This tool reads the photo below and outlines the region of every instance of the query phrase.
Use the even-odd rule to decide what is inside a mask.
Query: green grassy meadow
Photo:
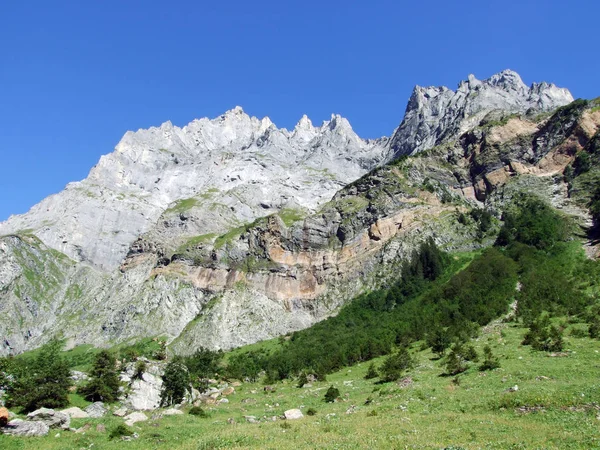
[[[483,329],[481,335],[473,343],[479,354],[486,343],[500,359],[501,369],[480,373],[475,362],[466,372],[456,376],[444,376],[445,366],[430,350],[419,350],[420,342],[411,347],[418,364],[402,381],[382,384],[363,378],[370,363],[365,362],[329,375],[326,382],[314,382],[311,387],[298,388],[293,380],[276,383],[274,392],[264,392],[262,383],[243,383],[229,398],[229,403],[207,406],[208,419],[190,415],[170,416],[135,424],[132,428],[140,437],[131,441],[109,440],[109,432],[124,421],[120,417],[109,416],[99,419],[81,419],[71,421],[75,429],[88,423],[93,426],[84,434],[53,430],[44,438],[17,438],[0,435],[0,449],[108,449],[119,448],[142,449],[234,449],[257,448],[263,449],[454,448],[543,449],[600,448],[600,421],[597,417],[600,411],[600,341],[570,336],[570,329],[581,328],[583,324],[567,324],[564,351],[552,357],[549,353],[534,351],[520,343],[526,330],[514,324],[496,321]],[[289,421],[271,418],[291,408],[300,408],[305,415],[304,419]],[[326,404],[322,398],[331,384],[340,390],[342,400]],[[255,416],[261,423],[248,423],[243,416]],[[105,425],[107,432],[95,431],[98,424]],[[317,412],[313,417],[305,414],[312,408]],[[518,386],[517,392],[508,392],[513,386]],[[376,365],[384,359],[374,359]]]

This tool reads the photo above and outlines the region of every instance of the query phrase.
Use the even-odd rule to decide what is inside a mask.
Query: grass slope
[[[443,360],[437,360],[430,350],[418,351],[419,342],[412,348],[417,361],[417,367],[406,375],[411,379],[400,383],[379,384],[375,381],[362,379],[370,363],[363,363],[329,375],[327,382],[316,382],[309,388],[297,388],[294,382],[277,383],[275,392],[265,394],[261,383],[243,383],[229,399],[230,403],[207,408],[211,416],[204,419],[189,415],[150,420],[133,426],[140,438],[130,442],[108,439],[108,433],[123,421],[117,417],[73,420],[72,426],[79,427],[88,422],[94,426],[84,434],[53,431],[46,437],[18,439],[0,435],[0,449],[72,449],[87,448],[174,449],[258,448],[267,449],[300,448],[503,448],[527,449],[532,448],[600,448],[597,413],[600,396],[600,342],[586,338],[567,337],[567,350],[558,358],[520,345],[526,329],[497,321],[486,327],[474,344],[480,355],[484,345],[489,343],[501,362],[501,368],[490,372],[479,372],[475,364],[458,378],[445,376]],[[262,417],[278,416],[289,408],[299,408],[306,414],[303,419],[296,421],[270,421]],[[331,384],[341,391],[342,401],[324,404],[323,395]],[[243,418],[249,414],[262,419],[260,424],[250,424]],[[104,424],[109,432],[95,432],[96,424]],[[309,407],[318,411],[314,416],[306,416]],[[516,385],[517,392],[507,391]],[[570,329],[582,325],[569,325]],[[236,424],[227,423],[232,418]]]

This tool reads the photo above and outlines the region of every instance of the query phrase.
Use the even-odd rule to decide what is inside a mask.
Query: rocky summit
[[[485,207],[499,215],[500,207],[520,185],[531,188],[588,223],[591,217],[576,196],[569,195],[560,175],[582,147],[592,140],[600,125],[599,111],[590,105],[574,102],[569,91],[544,82],[527,87],[516,73],[507,70],[480,82],[472,76],[454,91],[444,87],[414,88],[403,121],[391,136],[369,141],[358,137],[347,120],[337,115],[315,127],[305,115],[291,131],[278,128],[267,118],[249,117],[239,106],[217,118],[196,120],[181,128],[167,122],[158,127],[126,133],[113,152],[102,157],[85,180],[69,184],[63,191],[44,200],[24,215],[14,216],[0,224],[0,354],[18,353],[38,346],[58,335],[72,346],[85,343],[104,347],[145,337],[165,336],[173,353],[189,353],[199,346],[227,349],[305,328],[331,315],[355,295],[386,282],[426,236],[448,249],[470,249],[483,245],[476,229],[457,222],[455,212],[470,207]]]

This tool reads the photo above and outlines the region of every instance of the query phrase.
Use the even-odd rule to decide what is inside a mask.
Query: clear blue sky
[[[429,0],[409,1],[227,1],[34,1],[2,1],[0,10],[0,220],[24,212],[47,195],[60,191],[68,182],[83,179],[102,154],[110,153],[125,131],[157,125],[167,120],[181,126],[197,117],[214,117],[238,104],[257,117],[268,115],[278,126],[292,128],[304,112],[317,124],[334,112],[344,115],[362,137],[388,136],[401,121],[413,84],[454,86],[471,72],[482,79],[508,67],[519,72],[526,83],[545,80],[570,88],[575,97],[591,98],[600,95],[600,71],[598,22],[600,5],[597,1],[504,1],[500,2]]]

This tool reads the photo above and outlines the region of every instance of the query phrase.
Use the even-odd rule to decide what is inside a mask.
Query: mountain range
[[[70,347],[84,343],[107,347],[145,337],[166,336],[172,352],[186,354],[199,346],[227,349],[303,329],[333,314],[359,293],[382,285],[394,277],[419,243],[430,236],[446,250],[466,250],[485,246],[491,238],[475,224],[458,221],[461,212],[484,208],[499,219],[504,205],[520,190],[532,191],[589,226],[586,188],[570,191],[562,174],[600,129],[600,112],[594,102],[574,101],[569,91],[544,82],[526,86],[517,73],[507,70],[481,81],[471,75],[454,91],[444,87],[414,87],[403,120],[390,136],[368,141],[357,136],[347,120],[337,115],[317,127],[304,115],[292,131],[278,128],[267,118],[249,117],[239,106],[214,119],[198,119],[181,128],[167,122],[158,127],[126,133],[112,153],[102,156],[87,178],[40,202],[24,215],[12,216],[0,226],[0,355],[34,349],[55,336],[66,339]]]

